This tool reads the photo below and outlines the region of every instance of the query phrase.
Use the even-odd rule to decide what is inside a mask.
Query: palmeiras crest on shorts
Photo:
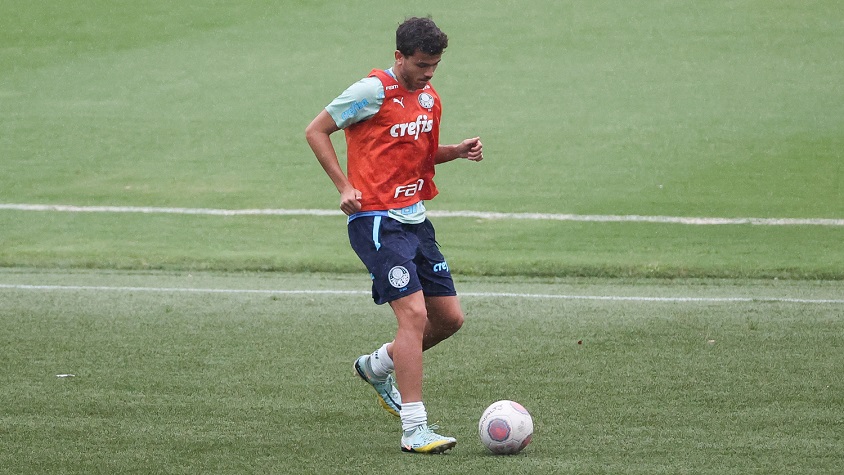
[[[389,270],[388,276],[390,284],[394,287],[400,289],[406,287],[410,281],[410,273],[405,267],[401,266],[396,266]]]
[[[434,98],[430,93],[422,92],[418,97],[418,101],[421,106],[426,109],[432,109],[434,105]]]

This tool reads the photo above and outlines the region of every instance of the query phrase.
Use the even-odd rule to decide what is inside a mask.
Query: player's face
[[[431,80],[438,65],[441,60],[441,55],[431,55],[418,51],[410,56],[405,56],[396,50],[396,66],[395,71],[400,83],[407,89],[411,91],[422,88]]]

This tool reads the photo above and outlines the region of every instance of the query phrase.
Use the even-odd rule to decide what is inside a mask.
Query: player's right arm
[[[384,89],[379,79],[375,77],[367,77],[352,85],[330,103],[311,123],[306,129],[306,138],[321,165],[336,186],[341,196],[340,208],[345,214],[350,215],[360,211],[361,207],[360,200],[362,196],[361,192],[353,187],[342,170],[335,150],[330,139],[330,134],[373,116],[379,111],[384,97]]]
[[[336,152],[330,138],[331,134],[339,130],[333,118],[327,111],[323,109],[306,128],[306,139],[323,169],[332,181],[340,194],[340,209],[348,216],[361,210],[361,192],[352,186],[340,165]]]

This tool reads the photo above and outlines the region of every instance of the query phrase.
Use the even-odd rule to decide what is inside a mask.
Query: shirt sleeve
[[[342,129],[372,117],[379,111],[385,96],[383,85],[377,77],[367,77],[353,84],[329,104],[325,109],[334,120],[338,128]]]

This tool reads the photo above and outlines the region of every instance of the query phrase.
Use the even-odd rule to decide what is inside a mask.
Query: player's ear
[[[404,56],[403,55],[399,50],[396,50],[394,54],[395,56],[396,61],[400,66]]]

